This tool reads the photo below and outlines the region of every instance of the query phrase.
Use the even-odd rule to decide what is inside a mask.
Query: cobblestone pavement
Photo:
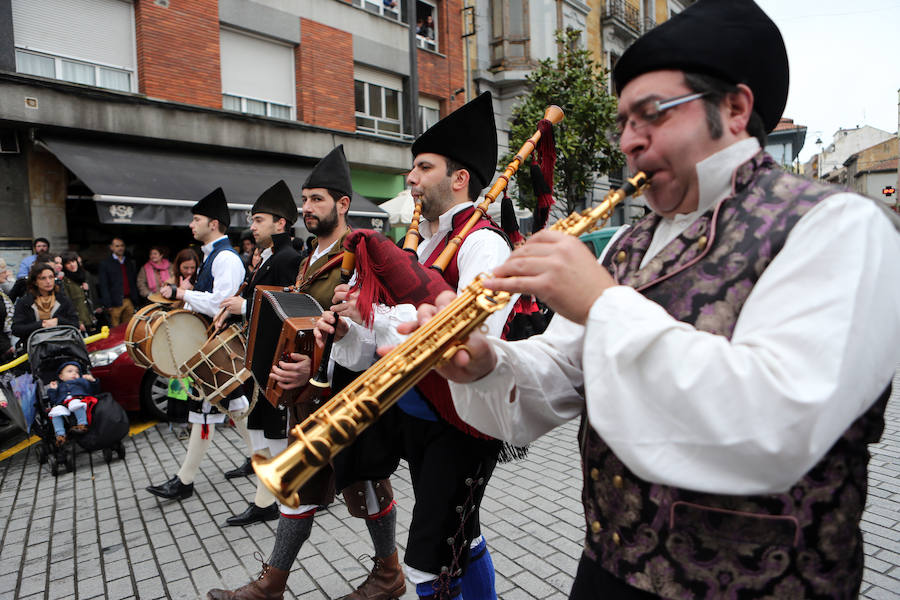
[[[107,465],[99,452],[78,454],[75,472],[54,478],[35,458],[35,445],[0,463],[0,598],[63,600],[97,598],[202,598],[210,587],[238,587],[258,575],[259,561],[252,556],[268,557],[274,537],[275,521],[244,528],[220,527],[226,517],[245,508],[256,487],[252,479],[225,480],[222,473],[243,461],[242,443],[233,428],[218,431],[195,485],[195,496],[182,502],[161,501],[144,490],[145,486],[163,482],[176,472],[187,445],[159,424],[126,440],[126,458]],[[583,523],[579,499],[581,478],[576,441],[576,423],[569,423],[534,443],[527,460],[497,467],[483,504],[482,522],[497,572],[497,594],[504,599],[566,598],[583,544]],[[863,523],[867,560],[861,597],[873,600],[900,598],[900,404],[895,397],[888,406],[887,425],[881,444],[872,446],[869,500]],[[371,567],[369,538],[363,522],[350,517],[342,505],[336,502],[316,516],[314,528],[289,581],[288,598],[318,599],[337,598],[351,591]],[[398,543],[404,547],[412,504],[408,470],[403,465],[393,480],[399,508]],[[415,598],[410,586],[403,600]]]

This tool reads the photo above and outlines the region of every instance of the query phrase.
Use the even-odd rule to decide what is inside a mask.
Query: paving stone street
[[[182,502],[162,501],[146,492],[144,486],[163,482],[176,472],[188,442],[177,440],[161,423],[125,439],[126,457],[106,465],[100,453],[79,452],[75,472],[54,477],[36,460],[34,445],[0,461],[0,598],[63,600],[110,599],[204,598],[208,588],[240,586],[258,574],[260,562],[254,556],[269,557],[276,521],[240,528],[220,526],[229,515],[243,510],[256,489],[253,478],[226,480],[222,474],[243,461],[242,441],[232,428],[219,429],[196,482],[194,496]],[[583,524],[579,498],[581,477],[576,440],[577,423],[569,423],[534,443],[527,459],[497,467],[482,506],[482,523],[496,569],[498,597],[510,600],[533,598],[567,598],[582,546]],[[869,501],[863,522],[867,560],[861,597],[872,600],[900,599],[900,404],[895,395],[888,407],[887,426],[881,443],[871,446]],[[349,593],[370,568],[370,540],[362,522],[349,516],[343,505],[337,502],[317,514],[313,531],[290,578],[287,598],[330,599]],[[393,480],[399,508],[398,542],[403,550],[412,504],[408,470],[403,465]],[[403,600],[415,598],[410,585]]]

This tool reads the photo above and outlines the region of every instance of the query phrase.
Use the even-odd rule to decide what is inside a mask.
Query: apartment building
[[[508,126],[513,108],[520,97],[527,93],[527,77],[540,60],[557,57],[556,31],[571,28],[583,32],[582,42],[600,66],[610,70],[626,48],[644,33],[692,4],[694,0],[464,0],[464,23],[467,80],[470,96],[488,90],[494,94],[500,152],[508,149]],[[621,180],[621,173],[598,175],[590,201],[600,201],[610,186],[610,178],[617,186]],[[617,212],[614,222],[622,222],[642,210],[622,207]],[[640,207],[642,201],[629,199],[625,205]]]
[[[460,0],[131,0],[0,0],[0,209],[6,217],[0,221],[0,253],[14,264],[33,236],[49,237],[55,248],[95,246],[115,233],[136,246],[163,238],[185,242],[190,204],[221,184],[231,205],[233,229],[239,231],[256,196],[279,178],[287,180],[295,194],[316,160],[341,143],[351,164],[354,192],[350,220],[357,226],[386,228],[387,216],[376,204],[404,189],[403,174],[411,163],[409,147],[416,134],[465,102],[463,67]]]

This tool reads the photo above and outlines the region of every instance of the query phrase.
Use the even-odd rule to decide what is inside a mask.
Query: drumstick
[[[227,307],[222,307],[216,315],[212,321],[213,331],[212,330],[213,335],[217,334],[218,332],[222,330],[225,323],[224,318],[220,324],[219,321],[227,311]],[[233,297],[240,297],[248,282],[245,280],[237,291]]]

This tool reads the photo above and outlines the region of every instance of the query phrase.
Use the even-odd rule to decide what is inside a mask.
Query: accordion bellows
[[[312,331],[318,318],[324,312],[317,301],[309,295],[283,291],[281,286],[257,286],[254,293],[254,308],[251,318],[246,356],[247,366],[260,389],[264,389],[266,397],[273,406],[289,403],[285,397],[288,392],[269,382],[269,374],[273,365],[289,353],[299,353],[313,358],[312,372],[316,370],[322,351],[316,347]]]

